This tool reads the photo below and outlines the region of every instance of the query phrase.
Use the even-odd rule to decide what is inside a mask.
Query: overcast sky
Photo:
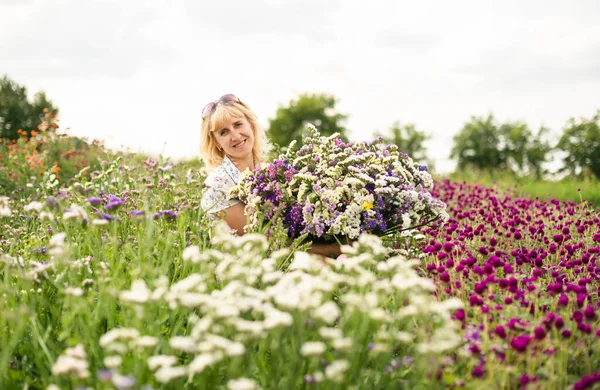
[[[155,154],[162,153],[175,158],[197,156],[202,107],[226,93],[234,93],[252,107],[265,127],[277,108],[304,92],[333,94],[339,99],[338,110],[349,115],[350,137],[359,141],[371,138],[374,130],[386,130],[394,121],[413,124],[432,135],[427,154],[436,160],[437,172],[451,171],[455,164],[448,159],[452,137],[472,115],[481,116],[491,112],[501,121],[525,121],[534,129],[545,124],[558,136],[569,117],[591,117],[600,106],[600,11],[596,1],[480,1],[277,0],[226,0],[222,1],[162,0],[127,1],[123,0],[0,0],[0,73],[28,87],[30,94],[42,89],[60,109],[60,124],[69,134],[104,139],[109,147],[125,146]]]

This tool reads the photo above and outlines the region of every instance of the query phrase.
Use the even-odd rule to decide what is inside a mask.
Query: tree
[[[508,122],[498,126],[492,114],[488,114],[487,118],[473,116],[453,138],[453,147],[451,153],[451,158],[458,158],[458,170],[472,167],[484,170],[506,170],[520,174],[533,174],[538,179],[542,177],[545,172],[542,165],[546,160],[551,148],[545,138],[548,132],[547,128],[541,127],[536,134],[523,122]]]
[[[342,124],[348,116],[335,112],[336,98],[331,95],[325,94],[301,94],[297,100],[291,100],[287,107],[279,106],[274,119],[269,119],[269,127],[267,131],[268,136],[272,142],[282,147],[287,147],[291,141],[296,140],[300,146],[306,124],[313,123],[324,137],[336,133],[340,133],[342,139],[347,140],[346,134],[347,130]]]
[[[395,121],[387,134],[383,134],[378,131],[375,132],[375,136],[382,136],[386,143],[391,143],[397,145],[399,150],[418,162],[427,160],[427,157],[424,142],[432,137],[428,134],[417,130],[414,124],[407,124],[401,127],[399,121]]]
[[[598,110],[593,118],[588,120],[583,118],[578,122],[572,117],[564,127],[562,136],[556,146],[556,148],[566,153],[566,155],[563,160],[565,166],[561,168],[562,172],[568,172],[572,174],[578,174],[588,169],[595,177],[600,179],[600,110]]]
[[[27,131],[36,129],[40,122],[43,120],[44,114],[43,110],[46,108],[54,115],[58,114],[58,109],[47,98],[44,92],[39,92],[35,94],[32,103],[28,100],[26,87],[20,85],[10,79],[5,75],[0,81],[0,138],[11,139],[18,139],[20,135],[16,132],[20,129]]]
[[[471,166],[481,169],[506,169],[506,157],[501,147],[500,149],[501,139],[500,134],[496,125],[492,114],[489,114],[487,118],[479,117],[472,117],[453,138],[453,146],[449,157],[458,159],[457,165],[459,169],[464,169]]]

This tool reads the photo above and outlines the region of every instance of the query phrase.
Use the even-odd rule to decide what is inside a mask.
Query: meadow
[[[435,224],[381,238],[364,234],[335,260],[309,256],[275,224],[242,237],[233,237],[223,225],[210,221],[199,207],[206,172],[200,161],[176,163],[146,156],[105,152],[100,146],[78,145],[89,152],[78,154],[74,140],[40,133],[15,145],[1,145],[0,174],[7,178],[0,199],[0,388],[65,389],[196,389],[295,389],[426,389],[467,388],[531,389],[600,388],[600,210],[585,198],[572,200],[529,196],[509,188],[439,178],[432,193],[446,203],[450,219],[443,227]],[[61,151],[50,159],[48,148]]]

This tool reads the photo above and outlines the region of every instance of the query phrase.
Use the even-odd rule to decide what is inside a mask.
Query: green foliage
[[[58,114],[58,110],[46,96],[44,92],[39,92],[35,94],[32,103],[28,99],[26,87],[20,85],[10,79],[5,75],[0,81],[0,138],[15,140],[21,137],[17,130],[22,130],[26,131],[36,129],[45,114],[44,109],[48,109],[48,111],[54,115]]]
[[[545,172],[541,165],[547,160],[547,156],[551,149],[550,145],[545,139],[549,129],[542,127],[536,134],[523,122],[510,122],[498,125],[492,114],[488,114],[487,118],[481,117],[472,117],[453,138],[453,145],[450,157],[458,159],[457,170],[463,170],[467,168],[476,168],[482,170],[504,170],[516,173],[521,175],[532,174],[537,178],[541,178]]]
[[[399,121],[395,121],[386,134],[377,131],[374,135],[378,137],[382,136],[386,142],[397,145],[399,151],[405,153],[414,160],[419,162],[428,160],[425,147],[424,142],[431,139],[431,135],[421,131],[417,130],[415,125],[413,124],[400,125]]]
[[[564,160],[564,166],[561,171],[573,174],[579,174],[589,170],[595,177],[600,179],[600,110],[590,119],[582,118],[579,122],[571,118],[563,130],[563,134],[560,139],[556,147],[566,153]]]
[[[302,145],[302,140],[307,123],[311,123],[317,127],[322,135],[328,136],[334,133],[339,133],[344,141],[347,141],[346,128],[342,125],[348,116],[336,112],[335,107],[337,100],[334,96],[326,94],[301,94],[298,99],[290,101],[287,107],[280,106],[278,109],[274,118],[269,120],[269,127],[266,134],[273,143],[282,147],[287,147],[293,140],[297,141],[299,146]]]

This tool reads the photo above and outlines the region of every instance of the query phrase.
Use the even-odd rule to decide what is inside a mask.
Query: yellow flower
[[[364,202],[363,202],[362,206],[362,210],[364,211],[369,210],[373,208],[373,204],[367,201],[366,201]]]

